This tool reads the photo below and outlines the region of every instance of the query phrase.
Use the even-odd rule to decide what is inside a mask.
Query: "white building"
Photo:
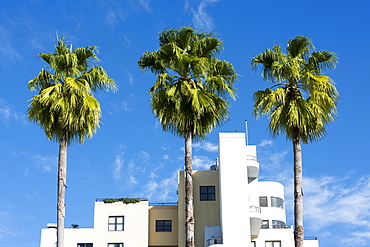
[[[219,155],[216,164],[208,171],[193,171],[194,193],[195,247],[233,247],[237,246],[258,247],[294,247],[293,227],[286,224],[286,217],[284,199],[284,186],[277,182],[258,181],[259,165],[256,154],[256,145],[246,145],[245,133],[219,133]],[[94,228],[74,228],[65,229],[65,247],[183,247],[185,247],[185,187],[184,172],[180,170],[178,188],[178,204],[151,205],[145,200],[135,203],[126,204],[122,202],[106,203],[100,200],[95,202],[94,223]],[[56,224],[48,224],[48,229],[42,229],[40,247],[54,247],[56,240]],[[315,237],[304,241],[304,247],[319,247],[318,242]]]

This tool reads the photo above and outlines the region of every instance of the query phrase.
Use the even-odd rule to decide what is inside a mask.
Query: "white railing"
[[[250,212],[254,212],[261,213],[261,208],[257,206],[250,206]]]

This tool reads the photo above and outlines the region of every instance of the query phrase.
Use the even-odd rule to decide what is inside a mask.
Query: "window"
[[[268,203],[266,195],[265,197],[259,197],[260,203],[260,207],[268,207]]]
[[[272,220],[272,224],[273,228],[284,228],[285,227],[285,223],[281,221],[277,220]]]
[[[111,231],[123,231],[124,229],[124,216],[109,216],[108,226],[108,230]]]
[[[267,220],[262,220],[261,225],[261,229],[268,229],[269,227],[269,221]]]
[[[123,247],[123,243],[108,243],[108,247]]]
[[[170,220],[156,220],[156,232],[171,232],[172,230],[172,221]]]
[[[284,206],[284,200],[280,198],[276,197],[271,197],[271,207],[275,207],[282,208],[283,210]]]
[[[93,244],[91,243],[79,243],[78,242],[77,247],[93,247]]]
[[[265,247],[281,247],[281,241],[266,241],[265,243]]]
[[[215,201],[215,186],[200,186],[200,201]]]

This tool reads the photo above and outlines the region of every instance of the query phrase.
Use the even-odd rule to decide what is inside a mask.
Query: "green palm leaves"
[[[36,77],[28,82],[29,90],[39,90],[39,94],[33,97],[29,105],[28,114],[29,118],[40,125],[49,139],[59,141],[62,134],[66,134],[67,139],[69,143],[75,140],[79,142],[83,143],[86,136],[90,138],[96,132],[101,116],[101,111],[99,102],[95,99],[92,93],[98,89],[115,90],[116,86],[113,80],[109,78],[104,69],[98,66],[91,67],[94,61],[98,61],[96,54],[96,47],[78,48],[74,50],[62,38],[58,42],[54,53],[40,53],[39,56],[50,66],[50,71],[42,69]]]
[[[296,37],[288,42],[287,50],[287,54],[282,53],[280,46],[275,46],[272,50],[269,49],[253,58],[251,65],[255,68],[258,64],[262,64],[262,77],[266,80],[275,83],[274,86],[263,91],[259,91],[254,94],[254,114],[258,117],[262,115],[270,115],[269,128],[274,137],[281,133],[286,133],[287,139],[293,139],[293,132],[297,133],[301,140],[306,143],[319,139],[326,135],[325,125],[334,120],[337,112],[336,104],[339,98],[339,94],[330,77],[322,75],[324,69],[333,69],[338,61],[335,53],[327,51],[315,51],[310,54],[313,46],[308,37]]]
[[[160,34],[159,41],[160,49],[153,52],[145,52],[138,62],[138,65],[144,70],[149,70],[157,76],[157,80],[154,86],[150,89],[151,99],[151,105],[154,113],[161,122],[163,129],[183,137],[186,132],[190,132],[196,138],[204,138],[207,133],[227,119],[229,106],[226,100],[228,96],[235,98],[235,94],[234,83],[237,78],[234,68],[229,62],[214,58],[220,51],[222,47],[219,39],[211,37],[211,34],[201,33],[195,32],[190,26],[179,30],[167,30]]]

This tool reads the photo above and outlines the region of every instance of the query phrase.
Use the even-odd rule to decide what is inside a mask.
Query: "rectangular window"
[[[265,247],[281,247],[281,241],[266,241],[265,243]]]
[[[124,229],[124,216],[109,216],[108,226],[108,230],[111,231],[123,231]]]
[[[172,221],[170,220],[156,220],[156,232],[171,232],[172,230]]]
[[[284,206],[284,200],[280,198],[276,197],[271,197],[271,207],[275,207],[282,208],[283,210]]]
[[[261,229],[268,229],[269,227],[269,221],[267,220],[262,220],[261,225]]]
[[[123,247],[123,243],[108,243],[108,247]]]
[[[91,243],[79,243],[78,242],[77,247],[93,247],[93,244]]]
[[[215,186],[200,186],[200,201],[214,201],[216,200],[215,195]]]
[[[273,228],[284,228],[285,227],[285,223],[281,221],[277,220],[272,220],[272,224]]]
[[[267,198],[266,196],[262,197],[259,197],[260,205],[260,207],[268,207],[268,203]]]

